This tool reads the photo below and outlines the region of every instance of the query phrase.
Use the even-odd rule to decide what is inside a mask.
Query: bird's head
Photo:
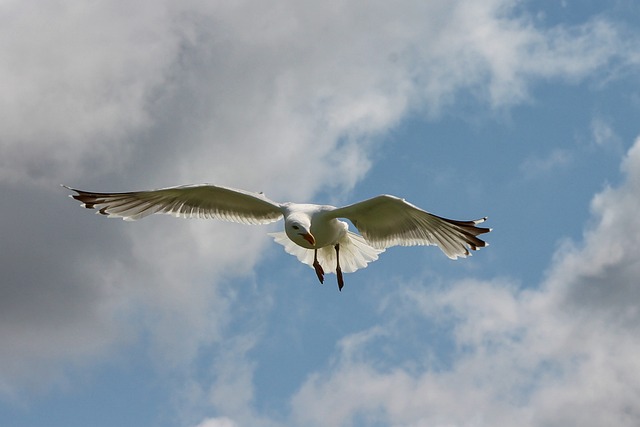
[[[315,248],[315,237],[311,234],[310,229],[310,224],[305,221],[298,220],[294,219],[291,219],[285,222],[285,231],[287,235],[292,241],[300,246],[310,249]]]

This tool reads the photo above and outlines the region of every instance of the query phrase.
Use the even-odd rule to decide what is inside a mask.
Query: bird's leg
[[[339,244],[335,244],[336,256],[337,263],[336,268],[336,273],[338,282],[339,292],[343,288],[344,284],[343,276],[339,261]]]
[[[313,266],[320,282],[322,284],[324,280],[324,271],[317,258],[317,248],[314,252],[314,257]]]

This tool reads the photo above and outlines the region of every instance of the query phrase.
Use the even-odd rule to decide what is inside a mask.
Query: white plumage
[[[378,258],[379,253],[392,246],[436,245],[451,259],[470,255],[469,249],[475,250],[488,244],[476,236],[492,230],[476,226],[487,218],[470,221],[457,221],[436,216],[394,196],[382,195],[357,203],[342,207],[308,204],[280,203],[270,200],[261,193],[254,193],[221,186],[203,184],[172,187],[157,190],[119,193],[102,193],[90,192],[64,187],[77,193],[71,197],[82,202],[83,206],[109,217],[118,217],[128,220],[136,220],[155,213],[171,214],[178,217],[216,219],[248,224],[267,224],[284,218],[284,232],[270,233],[276,242],[284,246],[285,251],[297,257],[300,261],[313,267],[322,284],[325,272],[335,272],[338,277],[339,290],[344,286],[342,272],[353,272]],[[362,235],[348,231],[348,224],[338,218],[349,219]]]

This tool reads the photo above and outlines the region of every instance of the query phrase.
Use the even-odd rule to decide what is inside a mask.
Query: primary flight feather
[[[470,255],[469,249],[474,250],[488,245],[478,235],[489,232],[490,228],[477,227],[487,218],[469,221],[450,220],[429,213],[395,196],[383,195],[343,207],[324,205],[273,202],[262,194],[209,184],[180,186],[148,191],[113,193],[101,193],[85,191],[63,186],[77,194],[70,196],[82,203],[84,207],[97,210],[99,214],[131,220],[136,220],[155,213],[171,214],[178,217],[216,219],[248,224],[267,224],[284,218],[284,232],[270,233],[277,243],[282,244],[287,252],[297,257],[300,261],[313,267],[322,284],[325,272],[336,272],[340,291],[344,285],[343,272],[353,272],[378,258],[378,254],[390,246],[436,245],[451,259]],[[339,218],[349,219],[361,234],[359,235],[348,230],[348,224]]]

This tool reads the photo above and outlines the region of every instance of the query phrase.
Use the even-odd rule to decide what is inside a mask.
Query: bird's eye
[[[296,225],[294,225],[291,227],[295,230],[298,230],[300,228]]]

